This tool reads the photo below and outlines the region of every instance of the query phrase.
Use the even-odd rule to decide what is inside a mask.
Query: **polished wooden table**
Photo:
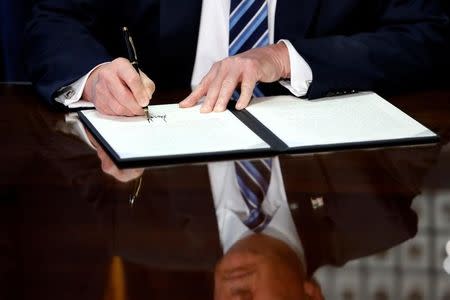
[[[79,135],[76,119],[68,113],[40,102],[31,86],[0,84],[0,131],[2,142],[0,153],[0,299],[211,299],[213,287],[212,270],[222,254],[206,162],[202,163],[143,169],[118,170],[100,149],[94,150]],[[450,299],[450,277],[441,266],[446,258],[445,245],[450,238],[450,89],[440,89],[385,97],[392,103],[441,136],[439,144],[289,155],[279,157],[288,202],[306,253],[309,273],[314,273],[328,299]],[[185,92],[157,94],[153,103],[181,100]]]

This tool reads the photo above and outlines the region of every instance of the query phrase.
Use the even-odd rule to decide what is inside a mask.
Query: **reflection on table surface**
[[[215,182],[222,180],[214,171],[215,166],[233,168],[232,161],[155,168],[119,170],[73,116],[41,105],[28,86],[4,86],[0,87],[0,96],[3,107],[0,130],[4,145],[1,149],[0,201],[0,299],[213,299],[215,279],[218,297],[218,266],[223,266],[227,254],[240,251],[223,253],[223,229],[217,220]],[[292,292],[297,287],[289,282],[297,272],[302,283],[311,282],[320,288],[325,299],[450,299],[450,277],[442,267],[447,258],[446,245],[450,238],[450,150],[449,139],[450,117],[450,91],[433,91],[390,98],[393,103],[442,136],[438,145],[345,151],[282,156],[275,158],[282,179],[279,188],[286,193],[287,205],[302,249],[295,252],[289,243],[270,240],[258,240],[262,234],[244,235],[240,240],[255,253],[269,253],[272,246],[290,259],[291,265],[276,260],[265,284],[255,286],[267,295],[266,287]],[[244,290],[252,285],[242,283],[249,278],[245,273],[237,275],[238,289]],[[234,193],[231,185],[223,185],[221,192],[225,197]],[[259,273],[261,264],[270,265],[269,260],[259,260],[251,266]],[[298,284],[300,295],[311,286]],[[278,280],[290,272],[294,275],[284,280]],[[169,97],[177,99],[181,93],[175,93]],[[283,276],[275,275],[278,269]]]

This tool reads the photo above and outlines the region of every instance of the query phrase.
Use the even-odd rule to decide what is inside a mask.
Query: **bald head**
[[[262,300],[269,299],[284,299],[288,300],[293,299],[297,300],[306,299],[323,299],[318,285],[314,282],[307,279],[304,268],[301,261],[292,249],[282,241],[263,234],[253,234],[237,242],[224,256],[217,265],[215,271],[215,300],[236,299],[258,299]]]

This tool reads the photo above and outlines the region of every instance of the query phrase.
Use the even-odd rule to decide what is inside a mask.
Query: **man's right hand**
[[[82,98],[93,103],[99,112],[110,115],[132,116],[139,115],[144,115],[143,107],[147,106],[155,90],[155,84],[141,71],[139,75],[128,60],[124,58],[118,58],[113,61],[100,66],[91,73],[88,78],[84,88]]]

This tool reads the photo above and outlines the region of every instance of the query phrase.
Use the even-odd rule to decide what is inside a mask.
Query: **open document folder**
[[[179,108],[177,104],[148,106],[151,116],[150,121],[143,117],[113,117],[103,115],[94,110],[79,111],[80,118],[94,136],[110,155],[119,167],[130,167],[210,160],[215,159],[247,157],[253,155],[271,155],[283,153],[310,152],[340,149],[428,143],[438,141],[437,135],[376,94],[368,92],[351,95],[320,99],[311,101],[299,99],[291,96],[279,96],[253,99],[251,103],[245,110],[237,111],[231,108],[223,113],[200,113],[200,105],[190,108]]]

